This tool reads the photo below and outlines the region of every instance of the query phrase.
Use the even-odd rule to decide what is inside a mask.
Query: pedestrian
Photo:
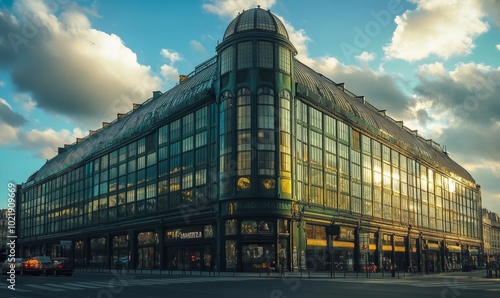
[[[121,273],[122,266],[121,266],[122,264],[120,260],[116,260],[115,268],[117,272],[117,273]]]

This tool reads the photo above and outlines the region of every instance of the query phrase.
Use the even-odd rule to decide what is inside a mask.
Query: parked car
[[[6,275],[11,269],[11,265],[14,265],[15,274],[20,273],[23,262],[23,259],[21,258],[16,258],[15,257],[14,262],[8,262],[8,260],[7,260],[0,266],[2,274]]]
[[[71,276],[73,273],[73,265],[70,263],[68,258],[55,258],[50,266],[45,266],[44,271],[45,275],[52,275],[56,276],[63,275]]]
[[[26,260],[25,260],[21,268],[20,273],[22,275],[28,274],[39,275],[43,272],[43,266],[41,261],[35,258],[30,258]]]

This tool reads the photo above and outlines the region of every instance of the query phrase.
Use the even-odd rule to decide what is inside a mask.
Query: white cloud
[[[62,5],[56,9],[51,9],[46,2],[35,0],[33,1],[19,1],[14,4],[14,15],[5,9],[0,16],[0,36],[12,35],[23,36],[24,24],[32,20],[34,33],[30,38],[14,42],[0,43],[0,66],[12,72],[12,81],[20,91],[30,93],[38,108],[68,116],[74,123],[89,125],[114,118],[116,114],[129,111],[133,102],[143,101],[151,96],[151,91],[160,89],[162,82],[160,78],[152,75],[150,67],[138,63],[136,54],[117,36],[94,29],[85,13],[88,12],[74,5]],[[34,72],[44,74],[39,76],[33,76]]]
[[[17,140],[17,135],[19,130],[20,129],[4,123],[0,123],[0,145],[4,145],[11,144],[15,143]]]
[[[447,71],[445,69],[443,64],[439,62],[434,62],[436,63],[420,65],[418,69],[417,75],[421,78],[425,78],[427,80],[436,80],[441,78],[447,75]]]
[[[162,49],[160,53],[162,56],[170,61],[170,64],[165,64],[160,67],[161,73],[162,75],[167,81],[172,82],[177,82],[179,77],[179,73],[178,68],[174,67],[174,63],[178,61],[183,60],[182,59],[181,55],[177,52],[167,49]]]
[[[161,73],[165,79],[172,82],[176,82],[179,78],[179,70],[174,67],[170,65],[165,64],[161,66]]]
[[[20,105],[27,114],[31,113],[36,106],[36,103],[29,94],[25,93],[18,93],[20,94],[15,94],[13,97],[16,103]]]
[[[496,49],[500,51],[500,44],[498,44],[497,46],[496,44]]]
[[[373,53],[368,53],[367,51],[363,51],[360,55],[355,56],[355,57],[359,62],[364,63],[372,61],[375,59],[375,54]]]
[[[57,155],[57,148],[62,147],[66,144],[71,144],[75,142],[76,138],[80,138],[86,135],[80,128],[76,128],[72,131],[65,129],[58,131],[50,128],[45,130],[41,130],[33,129],[29,131],[21,133],[19,137],[20,146],[25,149],[28,149],[34,152],[40,157],[47,159],[49,159]]]
[[[451,140],[449,130],[466,126],[470,130],[475,129],[467,136],[482,134],[485,130],[495,126],[500,119],[500,103],[497,99],[500,95],[500,68],[494,68],[482,64],[470,63],[458,63],[452,71],[446,71],[440,63],[419,66],[418,77],[419,82],[415,90],[417,103],[431,103],[431,106],[420,107],[416,106],[413,110],[415,114],[425,112],[429,117],[419,124],[425,128],[431,124],[440,124],[449,131],[440,137]],[[497,148],[500,144],[500,138],[492,138],[499,140]],[[469,145],[459,145],[463,148]],[[497,155],[497,151],[490,156]],[[484,148],[482,154],[486,154]]]
[[[417,8],[412,11],[406,11],[402,16],[397,16],[395,20],[397,27],[393,34],[391,43],[384,48],[385,53],[388,58],[396,58],[411,61],[421,60],[431,55],[435,55],[441,58],[447,59],[452,56],[469,54],[475,46],[473,39],[488,30],[489,25],[481,20],[485,15],[480,2],[454,0],[440,1],[422,0],[417,2]]]
[[[12,108],[10,104],[4,99],[0,97],[0,105],[2,104],[9,108],[11,111],[12,109]]]
[[[205,54],[207,51],[205,47],[199,42],[195,40],[191,40],[190,43],[191,47],[196,51]]]
[[[261,8],[266,9],[271,8],[276,2],[276,0],[210,0],[209,3],[203,4],[203,9],[218,16],[222,18],[235,18],[239,12],[253,8],[256,8],[259,4]]]
[[[182,60],[182,59],[181,55],[177,52],[167,49],[162,49],[160,53],[162,56],[171,61],[169,62],[172,64],[178,61]]]

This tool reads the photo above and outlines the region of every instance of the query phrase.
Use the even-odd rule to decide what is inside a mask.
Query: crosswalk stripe
[[[111,285],[111,284],[113,284],[108,281],[104,282],[97,281],[94,281],[90,282],[82,282],[82,284],[94,285],[103,287],[107,287]]]
[[[23,289],[19,287],[17,285],[14,287],[16,292],[31,292],[31,290],[29,290]],[[0,284],[0,288],[9,288],[7,287],[11,284],[1,283]]]
[[[93,289],[102,288],[102,286],[95,285],[89,284],[91,285],[87,284],[81,284],[85,282],[77,282],[75,283],[71,283],[71,285],[75,285],[79,287]]]
[[[53,288],[49,287],[40,285],[30,284],[26,284],[28,285],[24,285],[26,286],[39,289],[51,291],[65,291],[62,289]]]
[[[49,284],[44,284],[45,286],[56,287],[62,288],[68,290],[83,290],[83,288],[75,286],[76,285],[66,284],[56,284],[53,283]]]

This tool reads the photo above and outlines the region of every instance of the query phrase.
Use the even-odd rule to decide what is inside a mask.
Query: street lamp
[[[291,215],[291,221],[294,222],[294,220],[297,224],[298,229],[299,228],[301,223],[304,219],[304,211],[305,207],[303,204],[300,208],[299,203],[295,202],[292,204]]]
[[[292,265],[294,269],[298,269],[302,274],[302,268],[305,268],[305,253],[302,249],[302,243],[301,239],[303,236],[303,232],[300,230],[301,224],[304,220],[304,213],[305,205],[300,206],[298,202],[293,202],[291,209],[291,223],[296,222],[297,230],[296,236],[298,237],[298,246],[299,252],[298,252],[294,244],[293,246],[292,257]],[[300,257],[299,255],[300,251]]]

